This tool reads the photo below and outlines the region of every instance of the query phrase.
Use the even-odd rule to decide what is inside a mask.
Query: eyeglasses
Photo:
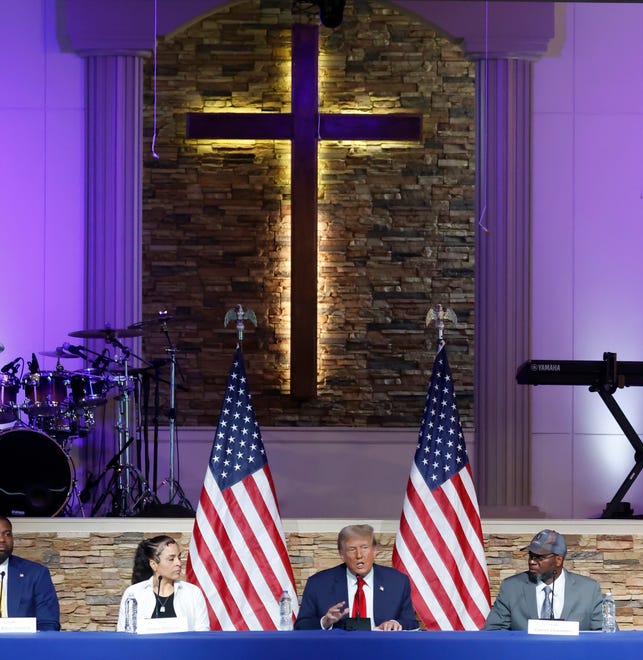
[[[555,556],[555,553],[551,553],[544,555],[538,555],[531,552],[530,553],[529,551],[528,556],[529,561],[535,561],[538,563],[540,563],[546,559]]]

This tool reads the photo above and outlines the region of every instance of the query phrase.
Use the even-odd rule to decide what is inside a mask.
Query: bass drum
[[[71,495],[73,482],[73,471],[71,459],[55,441],[43,433],[24,428],[13,428],[0,433],[0,515],[10,516],[49,517],[55,516],[63,510]]]

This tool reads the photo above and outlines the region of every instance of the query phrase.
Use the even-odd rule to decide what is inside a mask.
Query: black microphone
[[[550,620],[555,620],[554,611],[554,590],[555,580],[557,572],[556,569],[553,569],[552,574],[551,598],[551,600]]]
[[[0,571],[0,616],[2,616],[3,609],[2,606],[3,592],[3,588],[5,573],[3,570],[1,573]]]
[[[76,355],[85,359],[88,359],[83,346],[76,345],[72,345],[65,341],[62,346],[63,350],[64,350],[71,354]]]
[[[32,353],[32,359],[28,364],[30,373],[33,374],[39,373],[40,370],[38,361],[36,356],[35,353]]]
[[[160,598],[160,591],[162,579],[162,577],[160,574],[158,577],[158,594]]]
[[[101,353],[92,363],[91,368],[97,371],[100,367],[104,372],[107,367],[108,362],[105,359],[109,352],[109,348],[104,348]]]
[[[19,357],[10,362],[3,366],[0,370],[1,373],[4,373],[15,372],[17,364],[20,362],[21,358]]]

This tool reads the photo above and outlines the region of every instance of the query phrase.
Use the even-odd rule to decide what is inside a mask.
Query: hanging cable
[[[155,147],[157,135],[157,31],[158,27],[157,14],[157,0],[154,0],[154,36],[153,59],[153,132],[151,146],[151,151],[154,158],[159,159],[160,157],[155,150]]]
[[[478,221],[479,227],[488,234],[489,230],[485,222],[487,213],[488,191],[488,133],[488,64],[489,46],[488,42],[489,32],[489,0],[485,0],[485,46],[484,69],[484,82],[481,88],[481,107],[480,138],[481,152],[480,163],[482,164],[481,181],[481,185],[483,201]]]

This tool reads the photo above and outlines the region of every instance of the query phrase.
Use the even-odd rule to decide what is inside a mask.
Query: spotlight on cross
[[[346,0],[316,0],[316,3],[319,7],[319,14],[322,25],[329,28],[336,28],[342,23],[343,17],[343,12]]]

